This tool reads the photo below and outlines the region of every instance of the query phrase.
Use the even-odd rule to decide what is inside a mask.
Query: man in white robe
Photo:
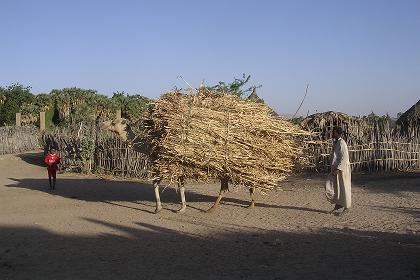
[[[331,157],[331,173],[329,174],[326,186],[326,195],[328,200],[333,204],[335,204],[335,208],[331,212],[331,214],[342,208],[345,208],[340,214],[348,212],[351,205],[351,171],[347,143],[341,138],[342,134],[342,129],[339,127],[334,127],[333,132],[334,143],[332,148]]]

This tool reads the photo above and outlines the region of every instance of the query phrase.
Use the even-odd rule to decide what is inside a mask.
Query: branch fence
[[[21,153],[22,152],[36,150],[42,146],[42,142],[40,140],[40,136],[39,129],[35,127],[0,127],[0,155],[5,154]]]
[[[112,133],[100,130],[95,126],[81,124],[77,127],[55,128],[41,134],[37,127],[0,127],[0,154],[9,154],[35,150],[44,147],[45,152],[52,145],[58,149],[62,161],[61,168],[69,171],[106,174],[125,177],[148,178],[150,174],[151,164],[148,155],[134,150]],[[330,152],[332,147],[331,132],[333,126],[338,125],[343,126],[345,133],[344,138],[348,145],[352,171],[381,172],[399,170],[420,169],[420,127],[413,127],[401,134],[401,128],[394,126],[388,121],[365,121],[357,120],[344,122],[336,119],[328,119],[321,122],[324,125],[314,124],[303,127],[317,133],[313,138],[313,143],[308,146],[308,152],[311,163],[310,172],[328,172],[330,167]]]

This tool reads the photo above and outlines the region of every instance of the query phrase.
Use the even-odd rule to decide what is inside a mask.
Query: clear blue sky
[[[103,94],[110,95],[117,90],[140,94],[154,98],[174,86],[186,87],[177,75],[183,75],[188,82],[197,86],[203,78],[210,85],[222,80],[230,81],[244,73],[252,75],[251,84],[263,84],[257,93],[281,114],[292,114],[300,103],[307,83],[310,84],[308,97],[301,110],[302,114],[332,110],[355,114],[367,114],[373,110],[377,114],[395,114],[407,109],[420,99],[420,0],[373,1],[366,0],[250,1],[182,1],[88,1],[0,0],[0,85],[4,86],[16,82],[31,86],[34,93],[47,93],[54,88],[73,87],[92,88]]]

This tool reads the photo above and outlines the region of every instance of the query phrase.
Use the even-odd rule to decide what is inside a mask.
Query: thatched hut
[[[414,136],[419,136],[420,128],[420,99],[418,102],[411,107],[398,118],[397,123],[397,124],[399,128],[400,134],[413,137]]]
[[[344,131],[348,131],[348,128],[354,119],[346,114],[339,112],[329,111],[327,112],[317,113],[309,116],[304,119],[300,124],[301,127],[308,130],[318,133],[321,139],[324,140],[331,138],[332,132],[332,127],[337,126],[343,127]]]
[[[393,133],[395,127],[394,122],[389,116],[378,116],[373,113],[364,117],[353,117],[340,112],[327,111],[329,112],[317,113],[309,116],[302,121],[301,120],[300,126],[304,129],[314,132],[318,135],[317,139],[323,141],[331,139],[332,135],[332,130],[334,126],[340,126],[343,130],[343,136],[346,140],[350,140],[356,144],[360,144],[377,139],[377,135],[389,135]]]

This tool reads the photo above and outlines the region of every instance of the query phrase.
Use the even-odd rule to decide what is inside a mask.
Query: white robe
[[[337,169],[337,175],[330,173],[328,176],[325,189],[327,198],[329,202],[343,206],[346,208],[351,208],[351,170],[349,158],[347,145],[345,141],[341,138],[340,138],[334,142],[331,155],[332,159],[331,164],[331,170]]]

